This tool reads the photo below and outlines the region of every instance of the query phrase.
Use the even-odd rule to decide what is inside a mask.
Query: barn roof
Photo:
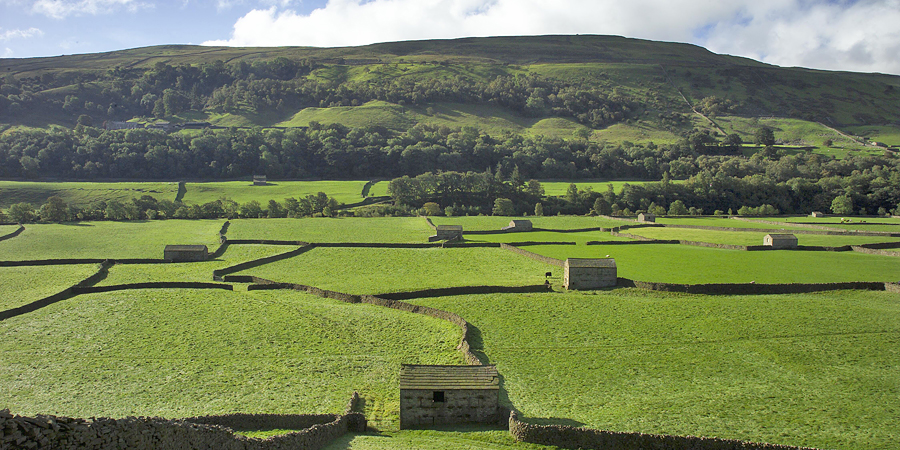
[[[797,239],[795,235],[791,234],[768,234],[767,236],[771,237],[773,239],[790,239],[795,240]]]
[[[208,251],[206,245],[168,245],[165,247],[165,251],[187,252],[202,251]]]
[[[532,225],[532,222],[529,220],[520,219],[518,220],[511,220],[510,225],[517,226],[528,225]]]
[[[499,390],[499,376],[495,365],[469,366],[410,365],[405,364],[401,366],[400,377],[400,389],[443,390]]]
[[[589,268],[593,267],[602,268],[616,268],[616,264],[613,258],[590,259],[586,258],[569,258],[564,262],[568,267]]]
[[[446,231],[462,231],[463,227],[460,225],[437,225],[436,228],[437,230]]]

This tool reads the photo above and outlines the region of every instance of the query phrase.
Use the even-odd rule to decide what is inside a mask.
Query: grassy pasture
[[[149,195],[159,200],[174,200],[178,189],[177,183],[171,182],[34,182],[0,181],[0,208],[6,208],[15,203],[26,202],[38,207],[46,202],[49,197],[56,195],[60,196],[67,204],[85,206],[97,201],[117,200],[122,202],[145,195]]]
[[[900,146],[900,127],[893,125],[884,125],[882,126],[872,125],[867,126],[847,127],[845,130],[855,135],[865,137],[872,141],[880,142],[892,146]]]
[[[0,363],[5,373],[0,379],[0,403],[19,414],[53,414],[79,417],[145,415],[176,417],[233,412],[264,413],[341,412],[354,389],[366,393],[366,414],[374,420],[396,421],[399,407],[398,368],[401,363],[462,364],[460,353],[454,350],[459,338],[459,328],[438,319],[367,305],[352,305],[290,291],[245,293],[220,291],[140,290],[84,295],[0,323]]]
[[[791,229],[806,229],[802,227],[793,227],[788,223],[781,225],[770,224],[759,222],[749,222],[745,221],[719,217],[705,217],[698,216],[694,217],[656,217],[656,223],[664,224],[717,227],[730,228],[750,228],[778,230]],[[763,220],[769,220],[768,218]]]
[[[618,289],[610,292],[531,294],[502,294],[421,299],[413,302],[458,313],[480,330],[485,352],[503,375],[502,388],[511,403],[529,419],[547,423],[576,423],[607,430],[709,436],[824,448],[896,448],[899,381],[895,368],[900,362],[900,310],[895,293],[854,291],[780,296],[692,296]]]
[[[567,233],[538,231],[522,232],[489,235],[469,235],[465,237],[465,242],[497,242],[501,243],[528,242],[574,242],[579,246],[583,246],[590,241],[631,241],[632,239],[623,237],[611,236],[609,232],[592,231],[590,232],[571,232]],[[522,248],[528,249],[528,246]]]
[[[818,225],[829,228],[862,231],[879,231],[896,232],[900,233],[900,219],[894,218],[868,218],[850,217],[852,223],[840,223],[841,216],[834,216],[830,217],[817,218],[807,217],[774,217],[760,218],[759,220],[778,222],[785,222],[789,227],[791,223],[798,223]],[[859,223],[864,220],[866,224]]]
[[[108,221],[65,224],[27,224],[24,232],[15,238],[0,242],[0,260],[18,260],[72,258],[155,258],[162,259],[165,245],[172,244],[206,244],[213,252],[218,245],[218,232],[224,220],[167,220],[163,221],[131,222],[116,222]]]
[[[356,203],[363,200],[361,193],[366,181],[274,181],[265,186],[253,186],[251,181],[232,181],[224,182],[185,183],[187,191],[183,200],[186,203],[193,203],[200,204],[216,200],[225,197],[242,204],[256,199],[264,208],[270,199],[283,203],[284,199],[290,197],[297,198],[324,192],[338,201],[347,204]]]
[[[554,449],[558,447],[515,442],[508,430],[481,426],[463,425],[454,427],[440,428],[433,430],[411,430],[391,431],[375,433],[351,433],[337,439],[323,449],[325,450],[393,450],[397,449],[442,450],[523,449],[525,450]]]
[[[232,220],[227,235],[229,239],[253,239],[296,240],[310,242],[351,242],[424,243],[434,232],[422,218],[414,217],[387,217],[383,218],[314,218],[292,219],[244,219]]]
[[[378,181],[370,187],[369,194],[370,197],[374,197],[387,196],[389,195],[388,189],[390,184],[390,180],[384,180],[382,181]]]
[[[683,240],[738,245],[763,245],[764,232],[738,232],[654,227],[628,230],[628,233],[660,240]],[[856,245],[900,241],[900,238],[872,236],[846,236],[824,235],[796,234],[799,245],[836,247],[847,245]]]
[[[508,225],[511,220],[525,219],[531,221],[534,227],[549,229],[571,229],[594,228],[600,227],[609,228],[625,225],[633,222],[587,216],[540,216],[518,217],[494,216],[460,216],[446,217],[430,217],[435,225],[461,225],[465,231],[475,231],[498,230]],[[475,238],[480,239],[485,236],[478,236]]]
[[[545,272],[553,267],[499,248],[400,249],[344,248],[316,248],[296,257],[249,269],[241,274],[254,275],[271,280],[303,284],[353,294],[373,294],[447,287],[488,285],[516,286],[542,284]]]
[[[900,258],[849,252],[818,252],[783,250],[753,252],[696,247],[673,244],[643,244],[639,245],[553,246],[528,246],[527,250],[540,254],[561,259],[571,257],[592,258],[603,257],[607,254],[616,259],[619,276],[644,281],[693,284],[702,283],[747,283],[753,281],[757,283],[818,283],[856,281],[894,281],[900,273]]]
[[[605,192],[611,184],[616,192],[620,192],[622,188],[625,184],[636,185],[640,185],[648,183],[658,183],[658,181],[648,181],[636,180],[626,181],[618,180],[614,181],[594,180],[541,180],[541,185],[544,189],[547,196],[562,196],[566,194],[570,184],[575,184],[579,190],[586,190],[589,188],[596,192]],[[672,183],[683,183],[683,181],[676,180]]]
[[[98,269],[97,265],[90,264],[86,265],[50,266],[16,267],[0,267],[0,294],[0,310],[6,310],[24,305],[60,292],[95,273]]]

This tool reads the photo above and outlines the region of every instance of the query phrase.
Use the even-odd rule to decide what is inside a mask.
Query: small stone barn
[[[167,245],[164,250],[164,259],[170,261],[176,262],[193,261],[204,261],[208,259],[208,249],[206,245]]]
[[[798,240],[796,236],[792,234],[767,234],[764,238],[763,246],[770,246],[774,248],[797,248],[798,244]]]
[[[508,226],[502,228],[502,230],[509,231],[532,231],[533,227],[531,220],[511,220]]]
[[[646,213],[642,213],[638,214],[638,221],[641,222],[655,222],[656,217],[654,214]]]
[[[480,423],[496,423],[499,419],[499,375],[495,365],[465,366],[405,365],[400,370],[400,428],[424,427],[443,424]]]
[[[564,266],[564,288],[574,290],[585,290],[612,287],[616,286],[617,282],[617,267],[614,259],[610,258],[595,259],[573,258],[565,259]]]
[[[263,186],[267,185],[267,176],[265,175],[254,175],[253,178],[253,185],[256,186]]]
[[[429,242],[445,240],[453,240],[462,239],[463,233],[463,227],[460,225],[436,225],[436,235],[429,237]]]
[[[815,211],[811,213],[811,217],[818,218],[825,217],[825,214],[821,212],[817,211]]]

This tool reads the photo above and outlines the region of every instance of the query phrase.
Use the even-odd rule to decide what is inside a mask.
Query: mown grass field
[[[359,202],[363,200],[361,193],[366,181],[273,181],[265,186],[253,186],[251,181],[231,181],[229,182],[216,182],[186,183],[186,193],[183,199],[184,203],[193,203],[200,204],[217,200],[221,198],[228,198],[241,204],[254,200],[258,201],[265,209],[269,200],[275,200],[282,204],[285,198],[298,198],[323,192],[342,203],[350,204]]]
[[[41,299],[60,292],[92,275],[98,270],[98,266],[93,264],[85,265],[47,266],[0,267],[0,294],[0,311],[15,308]]]
[[[352,305],[291,291],[242,293],[225,291],[140,290],[78,296],[31,313],[0,322],[0,365],[4,368],[0,383],[0,403],[19,414],[53,414],[80,417],[145,415],[175,417],[233,412],[298,413],[340,413],[354,390],[366,393],[366,414],[374,420],[396,421],[399,405],[398,368],[401,363],[458,364],[463,362],[455,347],[459,339],[459,328],[439,319],[367,305]]]
[[[323,449],[326,450],[383,450],[406,449],[429,450],[456,450],[509,449],[538,450],[542,449],[551,450],[558,447],[515,442],[506,429],[493,428],[481,426],[464,426],[440,428],[433,430],[411,430],[391,431],[375,433],[351,433],[337,439]]]
[[[110,221],[61,224],[27,224],[25,231],[15,238],[0,242],[0,260],[19,260],[85,258],[93,259],[108,258],[118,259],[133,258],[145,258],[162,259],[164,247],[170,244],[206,244],[212,253],[218,245],[218,232],[224,220],[168,220],[163,221],[131,222],[114,222]]]
[[[543,246],[527,246],[529,251],[559,259],[572,258],[601,258],[609,255],[616,260],[618,276],[643,281],[663,282],[689,284],[712,283],[820,283],[855,281],[896,281],[900,272],[900,258],[851,252],[818,252],[783,250],[771,251],[752,251],[728,250],[667,244],[639,244],[641,245]]]
[[[227,233],[228,239],[255,239],[288,240],[311,242],[360,242],[371,243],[375,242],[396,243],[425,243],[434,232],[421,217],[386,217],[384,218],[315,218],[293,219],[244,219],[232,220]]]
[[[0,208],[6,209],[14,203],[26,202],[38,207],[46,202],[49,197],[56,195],[60,196],[67,204],[86,206],[97,201],[104,201],[117,200],[122,202],[145,195],[149,195],[159,200],[167,200],[174,201],[178,190],[178,184],[174,182],[40,182],[0,181]]]
[[[458,313],[480,330],[485,352],[502,373],[503,402],[515,405],[529,420],[547,423],[574,423],[607,430],[708,436],[824,448],[895,449],[900,407],[900,377],[894,369],[900,362],[900,306],[894,293],[854,291],[799,295],[757,296],[691,296],[624,289],[616,291],[514,295],[502,294],[421,299],[413,302]]]
[[[705,217],[697,216],[695,217],[656,217],[656,223],[665,224],[699,226],[705,226],[729,228],[750,228],[780,230],[783,229],[807,229],[804,227],[797,227],[787,223],[777,225],[756,221],[751,222],[720,217]],[[770,221],[769,217],[761,220]]]
[[[342,248],[316,248],[296,257],[246,270],[240,274],[253,275],[276,281],[308,285],[353,294],[373,294],[449,287],[490,285],[515,286],[543,284],[545,272],[555,267],[498,248],[404,249]]]
[[[793,223],[811,224],[841,230],[870,231],[882,231],[900,233],[900,219],[894,218],[874,218],[846,217],[852,222],[840,223],[841,217],[837,216],[819,218],[805,217],[784,217],[760,218],[759,221],[780,222],[784,222],[789,226]]]

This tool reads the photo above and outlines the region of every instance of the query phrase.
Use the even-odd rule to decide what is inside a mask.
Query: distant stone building
[[[509,231],[532,231],[533,227],[531,220],[511,220],[508,226],[502,228],[502,230]]]
[[[429,242],[445,240],[449,241],[462,239],[463,233],[463,227],[460,225],[436,225],[436,235],[429,237]]]
[[[174,126],[170,122],[162,121],[146,125],[146,129],[156,129],[164,131],[168,133],[174,130]]]
[[[267,176],[265,175],[254,175],[253,178],[253,185],[256,186],[263,186],[267,185]]]
[[[105,121],[105,130],[119,130],[140,129],[144,128],[143,124],[133,122],[117,121]]]
[[[400,373],[400,428],[424,427],[445,424],[480,423],[496,423],[499,419],[499,375],[495,365],[473,366],[455,366],[409,365],[403,364]]]
[[[181,123],[181,128],[186,129],[202,129],[210,127],[212,125],[208,122],[186,122],[182,124]]]
[[[763,246],[770,246],[774,248],[797,248],[798,244],[798,240],[796,236],[792,234],[767,234],[764,238]]]
[[[208,249],[206,245],[167,245],[164,250],[164,259],[173,262],[198,261],[204,261],[208,259]]]
[[[638,221],[641,222],[655,222],[656,217],[654,214],[646,213],[642,213],[638,214]]]
[[[617,286],[617,267],[614,259],[610,258],[595,259],[573,258],[567,258],[564,263],[564,288],[574,290],[586,290]]]
[[[825,214],[821,212],[817,211],[815,211],[811,213],[811,217],[818,218],[825,217]]]

